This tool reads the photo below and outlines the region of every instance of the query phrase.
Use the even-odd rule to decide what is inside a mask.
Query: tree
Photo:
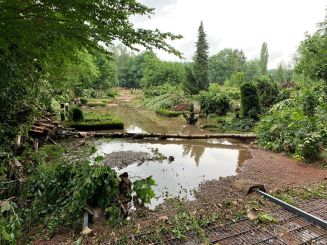
[[[245,63],[244,74],[245,72],[245,81],[252,81],[254,80],[261,75],[261,71],[259,63],[259,60],[250,60]]]
[[[211,82],[215,82],[221,84],[223,84],[226,80],[230,79],[232,75],[238,72],[243,72],[246,59],[246,58],[242,50],[226,48],[226,49],[221,50],[218,54],[214,55],[209,58],[209,78]]]
[[[262,45],[260,55],[259,65],[260,63],[261,72],[263,75],[267,74],[268,57],[269,56],[268,51],[267,43],[265,41]]]
[[[208,72],[208,51],[209,47],[206,38],[206,34],[203,27],[203,23],[202,20],[199,28],[198,31],[198,39],[196,45],[196,52],[194,58],[194,74],[196,81],[196,86],[198,90],[198,91],[207,89],[209,85]]]
[[[300,73],[313,80],[319,80],[321,79],[327,82],[327,33],[318,31],[312,36],[308,34],[306,35],[305,40],[302,41],[298,49],[298,57],[296,62],[296,66],[295,70]]]
[[[179,52],[166,42],[168,40],[174,40],[182,37],[171,33],[163,33],[158,30],[135,29],[130,20],[130,16],[139,15],[152,15],[154,10],[133,0],[121,1],[116,0],[108,1],[91,0],[61,1],[36,1],[2,0],[0,4],[0,71],[3,75],[0,79],[1,102],[0,115],[0,136],[1,146],[11,147],[4,138],[10,142],[17,133],[25,131],[23,126],[33,121],[33,115],[48,102],[51,97],[50,91],[56,85],[47,83],[47,78],[54,75],[54,67],[61,61],[66,61],[74,57],[77,50],[82,51],[86,50],[91,53],[95,50],[103,50],[105,46],[109,47],[114,40],[119,40],[125,45],[133,49],[137,49],[137,44],[149,48],[158,48],[174,54],[180,56]],[[98,46],[101,41],[102,46]],[[49,90],[47,86],[51,86]]]
[[[254,83],[250,82],[246,82],[242,84],[240,89],[241,93],[241,117],[244,118],[251,118],[255,120],[258,120],[261,112],[261,107],[259,95],[257,88]]]
[[[287,73],[287,72],[282,63],[281,62],[278,66],[277,70],[274,73],[274,80],[279,83],[283,83],[283,82],[287,81],[288,74]]]

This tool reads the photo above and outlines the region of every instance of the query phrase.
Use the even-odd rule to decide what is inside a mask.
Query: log
[[[114,133],[100,132],[96,132],[95,134],[94,132],[94,137],[115,138],[132,138],[136,139],[153,138],[165,139],[170,138],[191,139],[216,139],[227,138],[231,139],[250,140],[255,140],[256,138],[257,137],[253,134],[231,134],[227,133],[221,134],[216,134],[194,135],[172,134],[149,133],[120,133],[118,132]]]

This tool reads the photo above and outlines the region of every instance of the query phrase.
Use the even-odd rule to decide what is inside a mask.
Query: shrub
[[[304,94],[303,103],[303,110],[305,115],[309,116],[313,116],[315,113],[316,108],[318,104],[318,100],[316,96],[313,93],[307,92]]]
[[[324,101],[319,102],[319,104],[315,106],[310,102],[310,115],[303,109],[306,108],[305,104],[309,94],[316,97],[321,92],[310,89],[310,90],[301,95],[302,91],[298,92],[294,99],[290,99],[280,102],[272,107],[268,114],[262,117],[256,128],[257,142],[261,147],[278,152],[283,151],[289,153],[295,158],[300,160],[311,161],[321,158],[322,152],[326,149],[327,141],[327,107]]]
[[[262,107],[266,110],[270,108],[276,103],[276,100],[278,96],[279,91],[278,90],[277,85],[272,79],[267,76],[261,76],[261,77],[257,79],[256,84]]]
[[[108,91],[107,95],[109,98],[113,98],[119,94],[115,91]]]
[[[85,98],[80,98],[80,101],[82,105],[86,105],[88,102],[89,101]]]
[[[24,188],[24,197],[28,200],[30,209],[26,210],[29,214],[27,216],[33,219],[33,223],[37,220],[47,225],[50,233],[57,230],[61,226],[71,226],[82,223],[83,213],[85,212],[84,208],[88,205],[99,207],[104,210],[110,207],[119,205],[117,201],[119,189],[118,189],[119,179],[115,171],[107,166],[94,165],[90,166],[88,162],[82,162],[77,165],[70,163],[54,162],[51,164],[44,164],[40,165],[28,180]]]
[[[76,107],[73,107],[69,109],[68,117],[70,121],[76,122],[80,122],[84,121],[84,116],[83,112],[80,108]]]
[[[229,97],[225,94],[220,93],[216,94],[215,94],[208,92],[201,92],[200,97],[200,102],[201,110],[204,114],[208,115],[211,114],[226,115],[231,108],[231,105]]]
[[[241,89],[241,117],[244,118],[251,118],[257,121],[261,112],[261,106],[258,92],[256,87],[254,83],[248,82],[246,82],[241,85],[240,91]]]

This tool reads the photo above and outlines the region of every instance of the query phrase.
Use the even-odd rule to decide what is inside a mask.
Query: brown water
[[[167,160],[156,160],[134,163],[122,169],[117,169],[118,173],[128,172],[132,180],[153,176],[158,185],[154,187],[156,198],[152,200],[150,207],[153,208],[159,204],[164,202],[165,198],[173,198],[177,197],[192,200],[195,198],[194,192],[203,181],[218,179],[221,177],[235,175],[238,167],[247,159],[251,157],[247,150],[236,142],[224,140],[214,140],[167,140],[163,141],[143,140],[118,140],[107,142],[99,142],[97,149],[96,155],[104,155],[120,151],[126,151],[147,152],[151,154],[156,149],[167,157],[172,155],[175,159],[172,163]]]
[[[124,122],[125,127],[125,131],[129,133],[143,133],[147,132],[156,133],[168,133],[191,134],[203,134],[208,132],[195,125],[188,125],[185,120],[182,116],[171,118],[162,116],[157,114],[153,111],[144,109],[131,104],[124,101],[117,100],[114,104],[105,108],[98,109],[100,110],[105,110],[111,114],[120,117]]]
[[[156,199],[152,199],[150,206],[152,209],[159,204],[163,203],[166,198],[185,198],[192,201],[195,197],[194,193],[202,182],[228,176],[235,175],[239,166],[247,159],[251,157],[250,153],[239,142],[230,140],[187,140],[173,139],[171,140],[118,140],[106,142],[99,140],[97,147],[97,151],[94,156],[99,155],[106,155],[115,152],[133,151],[138,152],[146,152],[152,154],[156,149],[166,157],[173,156],[175,161],[170,162],[167,160],[148,160],[142,163],[136,162],[127,166],[122,169],[117,169],[118,173],[128,172],[132,180],[151,176],[156,180],[157,184],[154,188]],[[126,132],[137,133],[149,132],[154,133],[204,134],[209,132],[195,125],[188,125],[183,117],[172,118],[161,116],[152,111],[134,106],[130,101],[132,96],[126,91],[122,91],[122,95],[109,106],[95,110],[103,110],[121,118],[124,122]],[[198,124],[204,123],[204,121],[200,121]]]

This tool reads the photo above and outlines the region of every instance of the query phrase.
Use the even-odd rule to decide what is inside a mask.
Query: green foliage
[[[154,191],[152,190],[152,186],[155,186],[156,184],[155,180],[151,177],[153,176],[150,176],[144,179],[137,180],[133,182],[133,190],[136,194],[137,199],[139,199],[142,204],[148,204],[155,195]]]
[[[88,102],[89,101],[85,98],[80,98],[80,101],[82,105],[86,105]]]
[[[23,193],[25,198],[31,202],[29,206],[24,212],[27,217],[33,221],[41,224],[46,224],[50,233],[57,230],[61,225],[68,226],[79,225],[82,221],[83,213],[85,212],[84,208],[88,205],[98,206],[104,210],[110,207],[118,205],[117,200],[119,179],[116,173],[110,167],[97,165],[89,166],[88,162],[77,163],[79,164],[53,162],[49,165],[42,164],[36,168],[35,173],[28,179]]]
[[[217,93],[210,91],[208,92],[201,92],[200,95],[200,100],[201,110],[204,114],[208,115],[211,114],[226,115],[229,110],[230,112],[231,106],[229,97],[226,94],[222,93]]]
[[[327,36],[326,31],[324,32],[319,31],[311,36],[307,33],[305,40],[301,42],[301,44],[298,49],[299,56],[297,60],[296,69],[297,72],[302,74],[314,80],[318,80],[323,79],[326,83],[327,79],[327,48],[326,50],[327,42]]]
[[[84,114],[82,110],[80,108],[76,107],[71,107],[69,110],[68,117],[70,122],[71,121],[76,122],[80,122],[84,121]]]
[[[121,119],[113,117],[114,118],[97,121],[89,121],[73,123],[68,123],[69,126],[78,130],[84,131],[103,130],[119,129],[123,129],[124,128],[124,124],[121,120]]]
[[[254,83],[248,82],[246,82],[241,85],[240,91],[241,89],[241,117],[244,118],[251,118],[257,121],[261,112],[261,107],[260,100],[257,88]]]
[[[271,214],[263,212],[261,212],[256,218],[254,221],[256,222],[254,223],[261,224],[267,224],[276,222],[276,220]]]
[[[149,48],[158,48],[180,56],[179,52],[165,41],[182,38],[171,33],[163,33],[157,30],[136,29],[130,22],[130,16],[141,15],[152,15],[154,10],[134,1],[75,1],[71,2],[55,1],[48,3],[31,1],[25,2],[14,0],[5,0],[0,2],[0,54],[0,71],[2,75],[0,79],[1,102],[0,117],[1,124],[0,129],[1,147],[11,148],[11,143],[18,133],[25,132],[37,115],[39,108],[46,109],[54,96],[60,96],[64,94],[77,95],[84,89],[94,82],[98,82],[96,87],[104,87],[114,68],[102,57],[97,56],[96,51],[104,52],[103,46],[111,47],[113,40],[120,40],[126,46],[137,49],[137,44]],[[99,46],[100,41],[105,45]]]
[[[262,117],[256,129],[257,139],[258,144],[263,147],[275,151],[283,151],[292,155],[297,159],[308,161],[313,161],[320,158],[322,153],[326,147],[327,137],[327,107],[325,101],[324,86],[316,86],[301,90],[295,94],[294,98],[282,101],[272,107],[268,114]],[[316,99],[313,99],[314,103],[310,100],[314,97],[318,98],[319,103],[316,105]],[[307,114],[309,109],[310,107],[310,111],[309,115]],[[308,103],[308,97],[310,102]]]
[[[20,234],[20,229],[22,220],[20,218],[17,213],[18,208],[16,203],[8,200],[1,202],[0,209],[0,244],[17,244],[19,240]]]
[[[261,75],[261,71],[259,61],[257,60],[250,60],[245,63],[244,74],[245,72],[245,81],[253,81],[258,77]]]
[[[265,41],[262,45],[260,53],[260,57],[259,64],[260,65],[261,73],[262,75],[266,75],[267,74],[268,58],[269,57],[267,44]]]
[[[216,83],[223,84],[225,80],[229,80],[233,74],[235,74],[238,72],[242,72],[244,68],[246,58],[242,50],[234,49],[235,50],[229,48],[221,50],[218,54],[210,57],[209,62],[209,76],[210,82],[214,82]]]
[[[177,105],[183,103],[187,103],[188,101],[184,95],[183,89],[179,86],[173,86],[168,84],[164,84],[166,85],[150,88],[144,91],[144,93],[147,98],[144,100],[143,105],[147,108],[155,110],[166,109],[172,109]]]
[[[183,113],[181,112],[168,110],[166,109],[159,109],[155,111],[157,114],[168,117],[177,117],[181,115]]]
[[[107,103],[99,102],[89,102],[87,105],[87,106],[92,107],[106,107]]]
[[[277,84],[268,76],[260,76],[256,81],[255,85],[256,84],[260,99],[261,104],[264,110],[271,108],[275,102],[278,96],[279,90],[278,92]]]
[[[209,47],[206,38],[206,34],[203,27],[203,23],[202,20],[198,30],[198,39],[196,43],[196,52],[194,56],[194,62],[193,71],[196,84],[192,85],[196,87],[197,91],[204,90],[209,86],[208,69],[208,51]]]
[[[311,91],[305,91],[303,98],[303,110],[305,115],[308,116],[314,116],[317,107],[319,103],[317,96]]]

